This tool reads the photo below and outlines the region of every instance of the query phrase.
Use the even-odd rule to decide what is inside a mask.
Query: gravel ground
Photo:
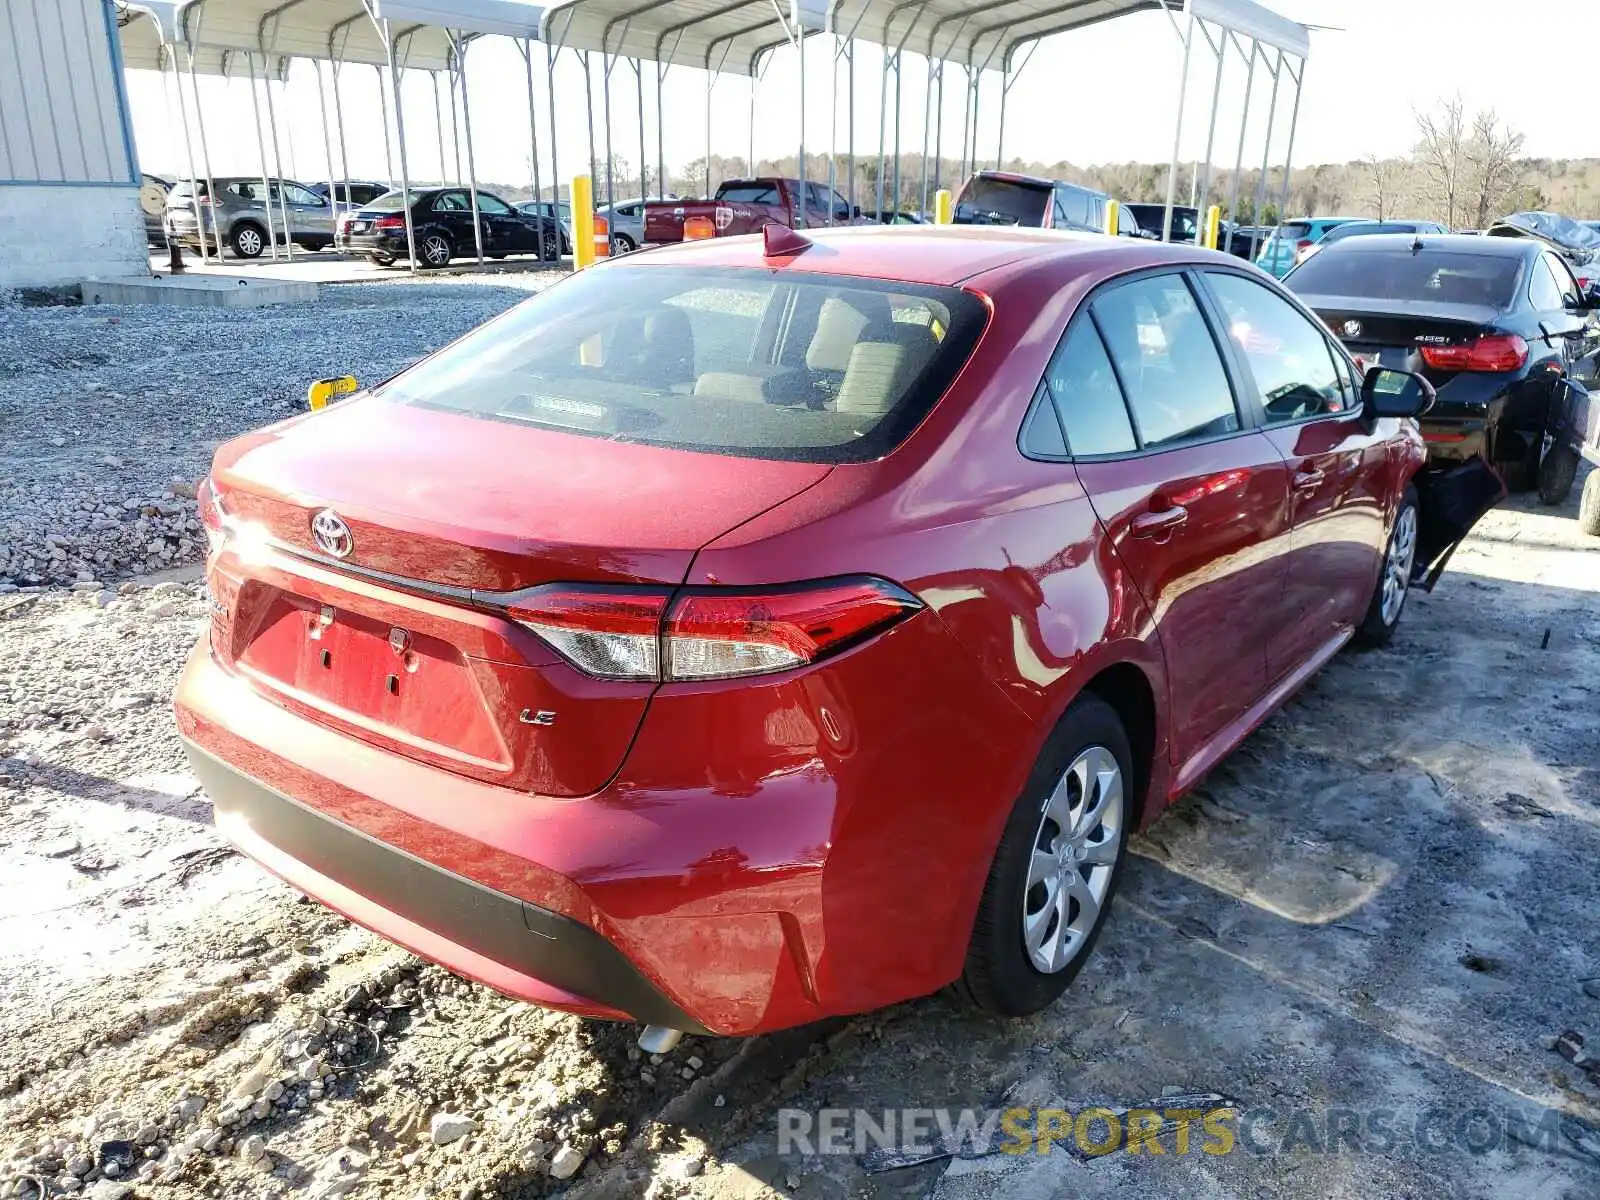
[[[629,1028],[557,1017],[450,977],[304,900],[222,845],[172,729],[166,698],[205,619],[188,498],[167,483],[201,475],[215,441],[294,409],[308,378],[346,370],[377,379],[523,295],[502,276],[493,287],[467,282],[326,288],[318,306],[234,314],[88,309],[0,310],[0,404],[7,433],[0,516],[11,555],[0,612],[0,1196],[363,1198],[710,1197],[1243,1197],[1511,1196],[1572,1200],[1600,1195],[1600,1075],[1565,1031],[1600,1039],[1600,545],[1577,534],[1571,512],[1515,503],[1489,516],[1431,597],[1416,596],[1391,648],[1341,656],[1142,839],[1097,956],[1059,1004],[1024,1022],[977,1019],[941,997],[748,1042],[690,1038],[659,1061],[639,1054]],[[1086,1161],[1065,1153],[936,1158],[889,1171],[874,1155],[779,1152],[779,1111],[1105,1102],[1116,1107],[1189,1092],[1230,1096],[1254,1122],[1251,1143],[1229,1155],[1116,1153]],[[1332,1114],[1391,1112],[1401,1137],[1357,1151],[1329,1134]],[[1469,1148],[1451,1130],[1472,1111],[1501,1134]],[[1553,1131],[1535,1147],[1503,1135],[1512,1116]],[[1444,1113],[1433,1148],[1412,1136],[1418,1114]]]

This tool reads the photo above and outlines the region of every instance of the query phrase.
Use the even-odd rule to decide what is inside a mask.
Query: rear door
[[[1267,438],[1283,456],[1289,473],[1291,536],[1285,576],[1284,620],[1266,644],[1269,678],[1282,678],[1363,619],[1386,545],[1389,498],[1397,493],[1394,472],[1400,468],[1390,451],[1394,422],[1365,422],[1347,356],[1332,346],[1320,326],[1268,287],[1241,274],[1211,269],[1202,276],[1227,325],[1229,340],[1246,383],[1243,399],[1253,406]]]
[[[495,254],[536,253],[538,246],[532,223],[524,220],[508,205],[492,194],[480,191],[477,195],[479,213],[484,229],[484,247],[486,252]]]
[[[1153,614],[1170,677],[1173,745],[1178,762],[1189,760],[1263,695],[1267,682],[1267,633],[1281,618],[1289,522],[1287,474],[1282,457],[1267,438],[1243,421],[1216,339],[1183,272],[1144,274],[1103,288],[1074,320],[1050,366],[1046,385],[1057,406],[1076,471],[1117,553]]]
[[[1564,260],[1551,251],[1539,255],[1530,286],[1530,299],[1538,313],[1540,327],[1550,341],[1561,350],[1566,363],[1567,374],[1589,387],[1596,386],[1596,350],[1600,348],[1600,329],[1593,311],[1582,308],[1581,291],[1575,276]]]

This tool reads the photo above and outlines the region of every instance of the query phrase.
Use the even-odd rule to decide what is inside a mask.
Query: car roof
[[[1521,257],[1545,249],[1544,244],[1536,239],[1504,237],[1496,238],[1459,234],[1431,234],[1393,233],[1345,239],[1330,244],[1324,253],[1336,251],[1342,254],[1368,254],[1420,245],[1422,253],[1432,250],[1451,250],[1484,256]]]
[[[1005,226],[907,224],[817,228],[804,233],[816,248],[784,260],[786,270],[855,276],[940,286],[955,286],[1023,260],[1044,265],[1079,261],[1085,267],[1110,273],[1152,266],[1216,262],[1239,267],[1241,259],[1196,247],[1086,233]],[[664,246],[616,260],[618,264],[761,268],[769,270],[773,264],[763,257],[763,238],[757,234],[690,241]]]

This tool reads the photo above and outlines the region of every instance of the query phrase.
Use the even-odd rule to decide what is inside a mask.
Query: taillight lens
[[[208,555],[216,553],[222,546],[226,534],[222,504],[211,479],[208,475],[198,483],[195,494],[199,519],[204,529],[208,547]]]
[[[1470,342],[1444,346],[1425,345],[1419,348],[1424,362],[1429,367],[1437,370],[1491,372],[1500,372],[1520,369],[1528,359],[1529,349],[1523,338],[1514,334],[1482,336]]]
[[[860,577],[803,585],[792,589],[747,591],[721,589],[684,592],[671,608],[664,640],[666,651],[665,678],[677,680],[726,678],[780,671],[814,662],[889,627],[920,607],[920,603],[906,591],[881,580]]]
[[[679,592],[557,585],[532,592],[507,607],[507,614],[535,632],[573,665],[594,677],[662,682],[734,678],[782,671],[814,663],[883,631],[922,607],[914,596],[892,583],[871,577],[850,577],[774,588],[693,588]]]
[[[583,672],[599,678],[653,680],[660,678],[660,628],[670,594],[665,592],[555,587],[540,590],[507,607],[508,616],[531,629]]]
[[[1296,252],[1302,252],[1311,247],[1314,243],[1311,239],[1301,238],[1296,243]]]
[[[403,215],[390,215],[377,218],[373,223],[374,229],[404,229],[405,220]]]

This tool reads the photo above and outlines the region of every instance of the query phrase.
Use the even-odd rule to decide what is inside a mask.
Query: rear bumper
[[[187,739],[189,761],[212,801],[218,828],[241,850],[300,889],[319,898],[357,922],[419,954],[549,1006],[601,1017],[630,1018],[694,1032],[706,1031],[651,985],[613,944],[579,922],[482,885],[401,851],[268,788]]]
[[[929,613],[817,668],[764,682],[714,682],[657,696],[616,779],[592,795],[560,799],[473,778],[399,754],[292,712],[216,659],[204,637],[189,660],[174,698],[178,729],[215,804],[220,828],[242,851],[309,895],[421,956],[507,994],[583,1016],[632,1019],[727,1035],[747,1035],[879,1007],[932,992],[957,977],[994,843],[1036,752],[1034,729]],[[931,694],[961,696],[960,706],[928,705]]]
[[[403,230],[398,236],[386,233],[369,232],[355,233],[341,233],[335,237],[335,245],[337,249],[354,253],[377,254],[399,257],[404,257],[407,252],[407,244]]]

